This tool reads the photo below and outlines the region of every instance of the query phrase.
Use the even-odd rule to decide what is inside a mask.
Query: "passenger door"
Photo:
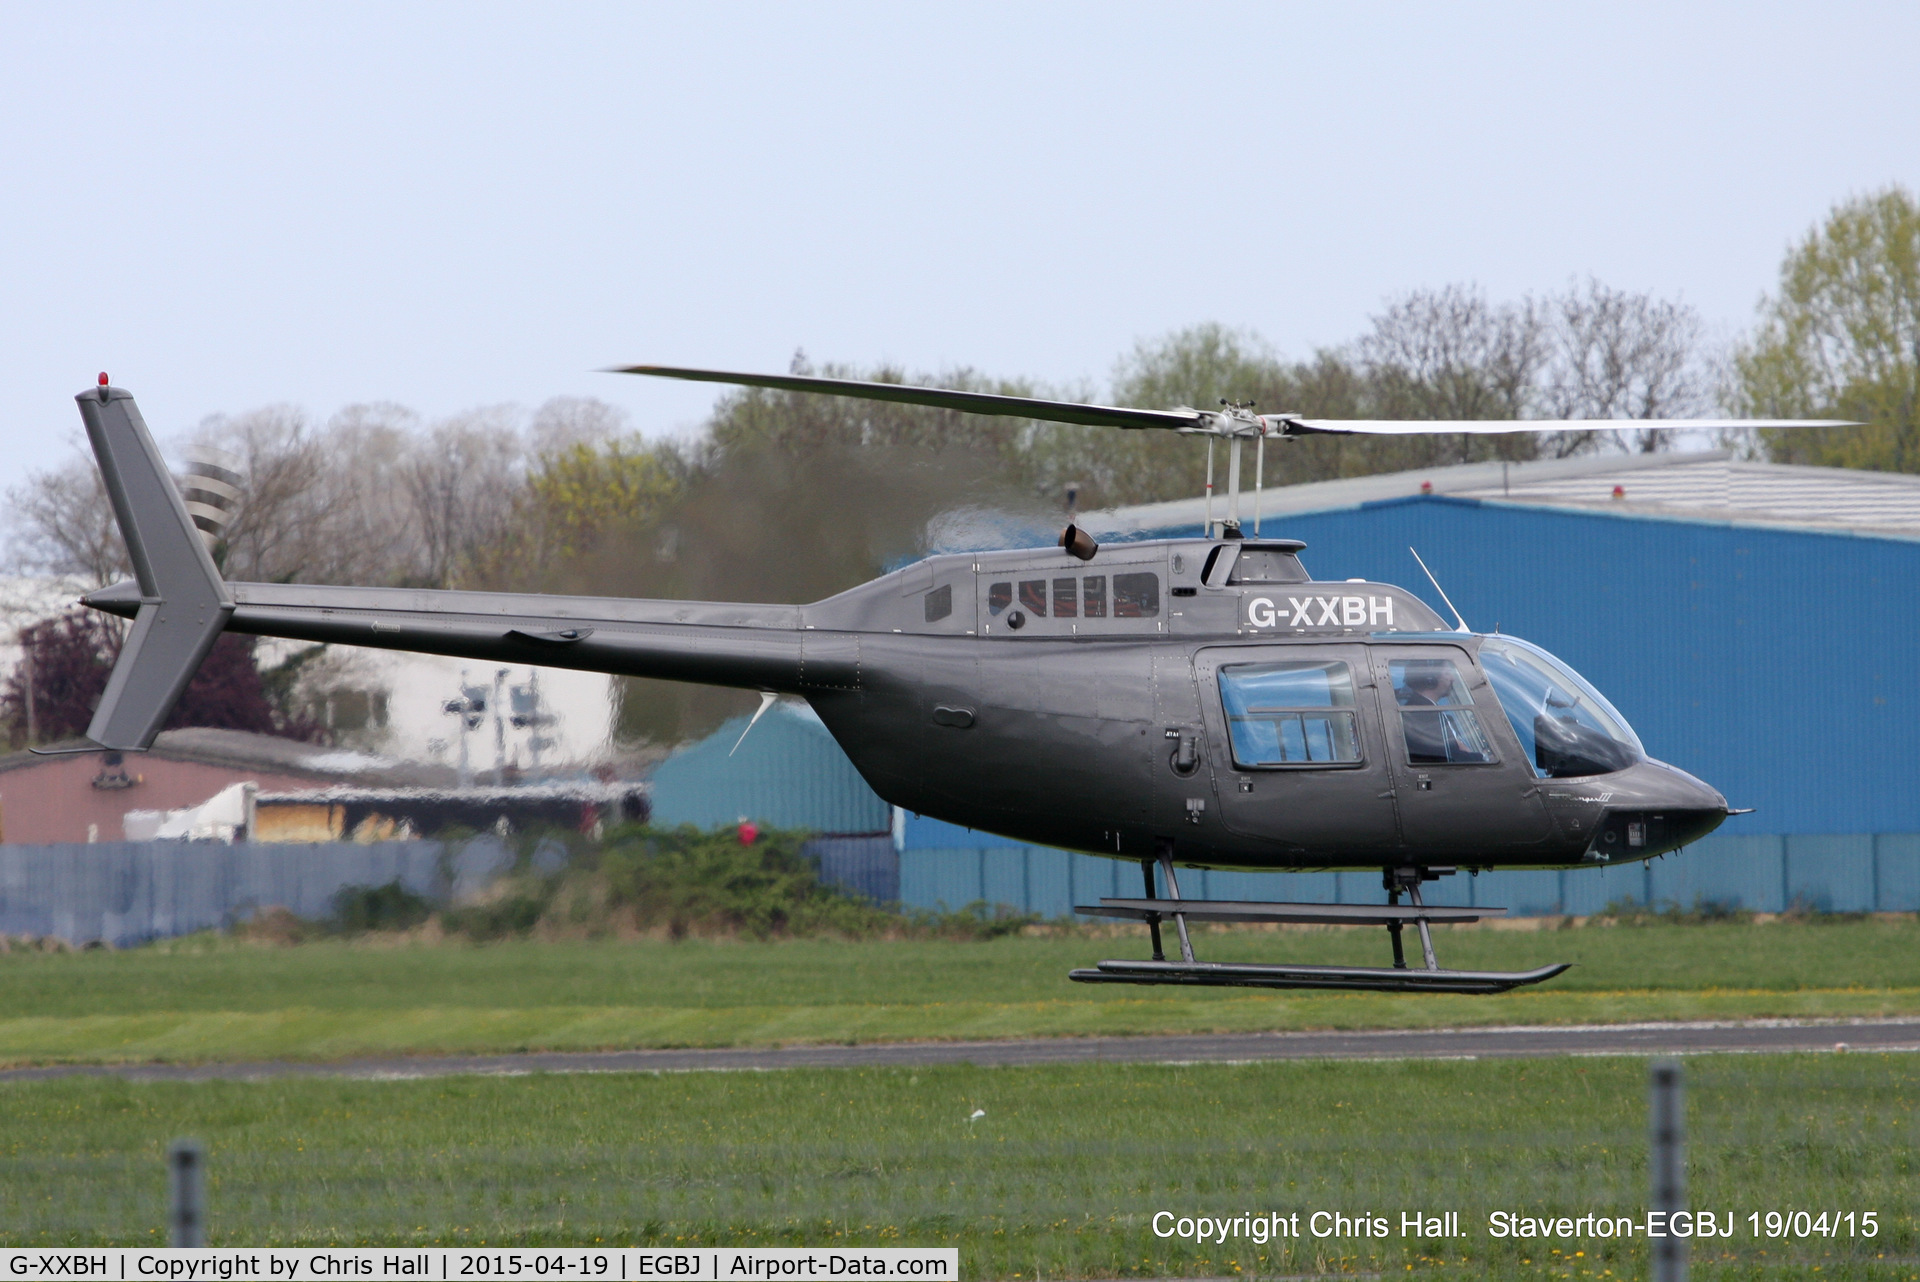
[[[1267,839],[1308,861],[1392,863],[1397,858],[1399,838],[1371,666],[1360,645],[1289,646],[1209,647],[1197,656],[1196,671],[1209,728],[1223,824],[1234,833]]]
[[[1551,835],[1550,821],[1532,769],[1510,742],[1510,731],[1494,692],[1463,648],[1449,645],[1372,646],[1372,657],[1402,837],[1412,855],[1471,860],[1474,855],[1519,851],[1546,842]]]

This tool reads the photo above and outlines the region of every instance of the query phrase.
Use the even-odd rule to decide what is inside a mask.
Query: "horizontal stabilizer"
[[[134,571],[141,603],[87,734],[105,749],[141,750],[148,748],[234,610],[233,601],[129,392],[103,385],[76,397]],[[115,587],[98,594],[124,596],[125,588]]]

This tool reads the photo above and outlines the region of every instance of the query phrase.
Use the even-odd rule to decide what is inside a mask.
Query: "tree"
[[[1758,329],[1735,353],[1733,399],[1740,412],[1759,417],[1837,417],[1863,422],[1859,428],[1763,432],[1763,446],[1774,461],[1920,473],[1920,204],[1902,187],[1894,186],[1835,206],[1825,223],[1788,251],[1782,265],[1778,293],[1762,301]]]
[[[0,714],[10,726],[13,743],[25,745],[82,737],[103,693],[121,639],[110,617],[89,610],[75,609],[19,629],[22,658],[0,692]]]
[[[23,657],[0,690],[0,719],[6,720],[15,744],[49,743],[83,736],[103,693],[123,639],[116,620],[91,610],[73,609],[19,630]],[[306,718],[288,714],[271,703],[254,658],[255,638],[228,633],[218,640],[190,682],[165,727],[205,726],[308,739],[319,738],[319,728]]]
[[[1437,290],[1414,290],[1391,303],[1385,311],[1372,318],[1372,330],[1355,343],[1355,357],[1369,379],[1368,396],[1378,417],[1409,419],[1512,419],[1524,416],[1548,353],[1544,310],[1529,298],[1514,304],[1491,305],[1479,288],[1453,285]]]
[[[80,578],[93,587],[104,587],[130,574],[130,569],[99,471],[88,454],[50,471],[34,473],[7,493],[15,565],[24,570]]]
[[[473,574],[476,561],[513,538],[514,497],[519,488],[524,449],[505,408],[470,412],[438,423],[412,451],[399,473],[425,553],[423,586],[444,588],[464,585]]]
[[[541,455],[527,476],[521,496],[520,536],[512,549],[498,548],[528,569],[589,554],[609,537],[650,531],[684,488],[687,469],[684,458],[669,445],[648,447],[636,434],[598,441],[579,440]]]
[[[1696,311],[1684,304],[1616,290],[1590,278],[1585,286],[1548,299],[1551,351],[1539,401],[1541,417],[1565,419],[1647,419],[1701,417],[1713,408],[1715,382],[1704,352],[1704,327]],[[1555,444],[1559,454],[1580,452],[1604,441],[1626,443],[1621,434],[1566,433]],[[1651,453],[1667,447],[1671,433],[1652,428],[1635,434],[1631,444],[1638,452]]]

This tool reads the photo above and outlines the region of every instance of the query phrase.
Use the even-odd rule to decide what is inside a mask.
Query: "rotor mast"
[[[1240,537],[1242,529],[1241,510],[1243,439],[1251,435],[1256,441],[1254,509],[1254,533],[1259,534],[1261,497],[1264,479],[1264,442],[1268,432],[1267,419],[1253,414],[1254,402],[1236,403],[1222,398],[1224,411],[1205,415],[1201,424],[1184,430],[1206,434],[1208,438],[1208,462],[1206,492],[1205,537]],[[1216,524],[1214,517],[1214,437],[1224,437],[1228,440],[1226,512],[1225,520]]]

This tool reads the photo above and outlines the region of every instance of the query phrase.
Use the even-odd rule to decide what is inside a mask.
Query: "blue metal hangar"
[[[1408,549],[1418,550],[1474,630],[1518,635],[1553,652],[1594,683],[1630,722],[1650,753],[1719,787],[1735,807],[1755,807],[1694,846],[1657,861],[1591,869],[1494,873],[1442,880],[1431,902],[1505,904],[1517,913],[1590,913],[1612,902],[1733,905],[1751,910],[1920,911],[1920,635],[1910,616],[1920,601],[1920,477],[1750,462],[1715,451],[1464,466],[1270,489],[1260,497],[1262,534],[1305,540],[1302,560],[1317,581],[1364,578],[1404,585],[1446,614]],[[1101,895],[1134,893],[1138,871],[1112,861],[1031,847],[908,815],[897,826],[900,898],[913,907],[987,900],[1055,916]],[[1379,875],[1209,873],[1190,896],[1379,902]],[[1080,523],[1104,542],[1201,534],[1205,509],[1198,499],[1088,515]]]

